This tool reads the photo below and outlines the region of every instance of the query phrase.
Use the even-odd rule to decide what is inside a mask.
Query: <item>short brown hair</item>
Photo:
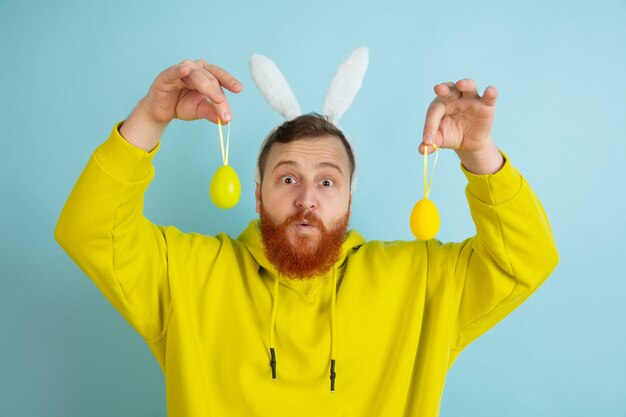
[[[289,143],[296,140],[330,135],[337,137],[341,141],[345,148],[349,159],[350,179],[351,181],[355,170],[355,160],[352,148],[342,131],[335,126],[327,117],[316,113],[309,113],[297,117],[284,123],[270,133],[259,154],[258,160],[258,164],[260,180],[262,182],[266,163],[269,152],[275,143]]]

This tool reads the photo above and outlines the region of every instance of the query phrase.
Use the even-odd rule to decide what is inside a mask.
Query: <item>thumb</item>
[[[419,148],[420,153],[424,153],[424,144],[427,145],[428,151],[430,153],[434,152],[434,145],[440,146],[443,139],[439,131],[440,124],[445,114],[445,104],[437,100],[434,100],[429,107],[427,111],[423,132],[422,143]]]
[[[218,117],[221,117],[219,112],[214,105],[210,103],[208,99],[203,99],[198,106],[196,115],[198,119],[205,119],[217,124]],[[222,116],[221,121],[222,124],[226,124],[230,121],[225,121]]]

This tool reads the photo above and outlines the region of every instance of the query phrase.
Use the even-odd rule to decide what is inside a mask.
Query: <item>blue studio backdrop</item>
[[[187,232],[239,234],[255,214],[253,177],[257,150],[265,134],[282,120],[257,92],[248,71],[248,58],[255,52],[271,57],[284,72],[304,111],[320,111],[327,85],[339,63],[357,46],[370,47],[370,66],[361,91],[341,123],[355,144],[360,171],[350,224],[368,239],[411,239],[408,221],[411,209],[422,193],[422,158],[417,152],[425,114],[436,83],[469,77],[477,80],[481,91],[491,83],[500,91],[493,136],[537,192],[550,218],[562,260],[552,276],[526,303],[463,352],[448,374],[440,416],[626,417],[626,275],[621,263],[626,257],[625,165],[626,161],[626,2],[622,0],[588,1],[362,1],[195,0],[181,1],[32,1],[0,0],[0,163],[2,187],[0,254],[0,407],[6,416],[166,416],[164,378],[145,343],[55,243],[52,230],[67,197],[93,150],[106,139],[114,123],[126,117],[160,71],[187,58],[203,58],[230,71],[244,83],[244,92],[228,96],[233,110],[230,161],[242,180],[242,198],[234,210],[215,209],[209,198],[209,183],[221,160],[217,128],[207,121],[173,122],[163,136],[161,149],[155,159],[156,175],[146,195],[145,213],[154,223],[174,225]],[[457,242],[475,233],[464,195],[465,182],[455,152],[441,151],[431,194],[441,211],[442,227],[438,239]]]

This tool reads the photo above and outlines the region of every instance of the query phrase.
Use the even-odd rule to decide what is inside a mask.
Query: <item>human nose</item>
[[[295,202],[297,207],[302,210],[308,210],[313,209],[317,207],[318,203],[317,197],[313,185],[304,185],[301,189],[297,197]]]

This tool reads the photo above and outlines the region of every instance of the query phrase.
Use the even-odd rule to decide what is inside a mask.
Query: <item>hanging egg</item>
[[[435,237],[439,230],[440,226],[440,219],[437,207],[435,205],[431,200],[424,198],[416,203],[412,211],[410,219],[410,227],[413,234],[417,239],[424,240],[429,240]]]
[[[241,188],[239,179],[234,169],[228,165],[223,165],[217,169],[217,170],[213,176],[210,187],[210,196],[213,203],[218,207],[224,209],[229,209],[235,206],[239,200],[241,192]]]

